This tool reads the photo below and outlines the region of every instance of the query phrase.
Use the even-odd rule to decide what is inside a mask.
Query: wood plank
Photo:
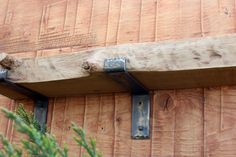
[[[104,95],[101,95],[100,101],[99,116],[98,122],[97,139],[97,146],[100,152],[102,152],[103,157],[109,157],[113,156],[114,134],[114,110],[114,105],[115,101],[114,96],[113,94],[108,94]]]
[[[3,126],[0,129],[0,133],[5,136],[9,138],[10,127],[11,123],[9,119],[6,118],[2,112],[1,110],[0,113],[0,126]],[[0,106],[1,108],[5,108],[11,111],[13,110],[12,107],[13,109],[14,102],[8,98],[1,95],[0,96]]]
[[[178,38],[180,33],[179,30],[181,30],[180,23],[179,25],[180,17],[180,8],[181,10],[179,3],[181,2],[178,0],[167,0],[163,1],[157,1],[156,4],[156,23],[155,27],[156,27],[155,35],[156,41],[171,39],[176,39]]]
[[[119,93],[121,94],[115,94],[115,117],[114,121],[115,127],[115,136],[114,155],[112,156],[119,157],[124,157],[131,156],[132,149],[131,130],[131,99],[129,94],[123,93]]]
[[[138,42],[139,37],[140,23],[140,16],[141,4],[141,0],[130,0],[132,1],[126,0],[122,0],[121,3],[121,8],[119,20],[119,24],[117,38],[117,42],[118,44],[127,43],[133,43]]]
[[[119,21],[120,17],[121,7],[122,0],[110,0],[109,11],[108,21],[107,26],[107,30],[106,45],[115,45],[117,42],[117,38],[119,37],[117,37],[119,29]]]
[[[222,157],[220,156],[228,157],[235,156],[236,152],[235,148],[236,144],[235,138],[236,138],[235,132],[236,128],[235,117],[235,104],[236,88],[234,87],[223,87],[219,88],[211,88],[206,90],[205,98],[206,100],[205,104],[206,112],[205,116],[206,126],[205,131],[206,129],[206,155],[209,156]]]
[[[169,91],[163,90],[165,91],[156,91],[154,95],[153,108],[153,116],[152,137],[152,150],[151,156],[174,156],[174,152],[175,146],[174,148],[175,141],[175,137],[176,129],[175,131],[176,121],[176,110],[177,106],[176,101],[175,91]]]
[[[90,32],[92,34],[96,34],[96,40],[93,44],[92,46],[104,46],[106,41],[107,29],[108,19],[109,1],[110,0],[94,0],[93,3],[92,18]]]
[[[165,72],[178,71],[213,68],[228,67],[234,66],[234,57],[236,34],[223,36],[184,40],[154,43],[132,44],[126,44],[117,46],[113,46],[104,48],[92,49],[88,51],[76,52],[71,54],[48,57],[40,57],[36,58],[22,59],[22,64],[17,67],[11,67],[14,69],[10,72],[8,78],[15,82],[22,83],[52,81],[57,80],[78,78],[90,75],[90,73],[103,72],[103,66],[105,58],[122,57],[126,57],[129,61],[127,68],[130,72]]]
[[[155,41],[155,31],[156,7],[156,3],[158,3],[154,0],[142,0],[140,20],[140,27],[139,38],[139,42],[151,42]]]
[[[64,125],[64,129],[63,140],[68,145],[70,149],[69,148],[68,156],[78,156],[79,153],[80,155],[80,150],[78,145],[74,140],[74,132],[71,127],[71,123],[73,122],[79,126],[80,127],[82,127],[83,126],[84,118],[85,97],[83,96],[79,96],[81,97],[71,97],[67,98],[67,103],[68,105],[65,112],[65,123],[60,125]]]
[[[202,33],[201,26],[201,0],[190,0],[192,1],[186,0],[181,0],[179,1],[180,11],[180,28],[179,37],[183,38],[196,37],[201,37]],[[188,28],[190,29],[187,29]]]
[[[177,90],[176,95],[177,102],[176,114],[175,119],[176,117],[175,128],[175,135],[174,152],[174,156],[183,156],[187,157],[194,156],[198,157],[202,155],[204,151],[203,149],[203,145],[204,141],[203,140],[204,136],[203,125],[204,125],[203,120],[203,90],[201,89],[191,89],[189,90]]]
[[[203,14],[203,31],[205,35],[217,35],[229,33],[235,33],[236,26],[235,23],[235,1],[233,0],[203,0],[203,6],[202,10]]]
[[[95,139],[96,141],[97,139],[97,134],[99,127],[98,129],[100,114],[100,95],[95,95],[95,94],[93,95],[86,95],[85,100],[85,105],[83,127],[86,132],[86,136],[89,140],[90,137]],[[82,157],[85,151],[82,147],[80,156]]]
[[[63,97],[59,98],[56,98],[54,103],[55,103],[54,107],[53,114],[51,121],[51,128],[50,130],[56,138],[58,143],[61,145],[65,144],[64,143],[63,140],[65,128],[65,115],[68,104],[67,103],[67,98]]]
[[[151,90],[156,89],[190,88],[197,87],[204,87],[224,85],[232,85],[236,84],[236,72],[235,63],[236,59],[235,55],[236,49],[236,34],[221,36],[176,41],[162,42],[157,43],[129,44],[88,50],[70,54],[47,57],[39,57],[26,59],[22,59],[20,65],[12,68],[9,72],[8,79],[13,82],[18,83],[21,85],[50,97],[70,95],[75,95],[87,93],[100,93],[125,91],[125,89],[110,78],[104,73],[103,66],[105,58],[121,57],[125,57],[129,60],[127,64],[127,69],[142,83]],[[19,95],[3,86],[1,86],[1,93],[16,98],[20,98],[23,96]]]

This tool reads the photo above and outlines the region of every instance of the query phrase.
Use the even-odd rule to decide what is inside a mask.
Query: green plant
[[[46,126],[42,126],[44,127],[42,129],[40,125],[38,122],[35,118],[33,112],[26,111],[23,105],[24,104],[19,104],[15,112],[17,116],[22,119],[24,123],[28,125],[32,125],[33,127],[39,131],[41,131],[42,134],[43,132],[43,134],[47,132],[47,130]]]
[[[16,114],[5,109],[1,110],[5,113],[6,117],[14,121],[15,123],[16,130],[21,133],[25,135],[26,135],[26,139],[22,140],[21,142],[23,145],[24,150],[26,151],[29,156],[36,157],[67,157],[67,149],[65,148],[61,148],[57,143],[54,137],[51,135],[47,133],[44,134],[39,131],[34,125],[25,122],[21,117]],[[19,150],[12,145],[8,142],[4,142],[7,140],[5,139],[4,139],[0,142],[2,142],[4,146],[12,147],[14,151],[15,150]],[[17,155],[15,157],[20,157],[23,155],[19,153],[14,153]],[[5,157],[13,157],[12,155],[11,154],[7,154],[6,153]],[[9,151],[8,152],[4,152],[8,153]]]
[[[1,149],[0,150],[0,157],[20,157],[22,156],[22,152],[21,149],[17,148],[16,146],[11,144],[4,136],[0,135],[0,140],[3,145]]]
[[[33,157],[68,157],[68,151],[67,147],[63,147],[59,146],[54,137],[49,133],[47,131],[43,132],[42,131],[38,122],[34,117],[33,113],[24,111],[25,110],[22,104],[17,108],[16,113],[11,112],[6,109],[2,109],[2,110],[6,117],[14,121],[15,127],[17,131],[27,136],[26,138],[21,140],[22,146],[22,150],[9,142],[6,138],[1,135],[0,137],[0,141],[2,144],[0,151],[0,157],[23,157],[22,152],[26,152],[28,156]],[[78,127],[74,124],[71,125],[77,136],[74,138],[78,144],[80,146],[84,148],[90,157],[101,157],[100,153],[96,149],[96,143],[94,139],[90,138],[89,142],[86,139],[85,133],[83,129]]]
[[[78,137],[74,137],[75,140],[78,144],[79,145],[83,147],[84,149],[85,147],[85,149],[90,156],[91,157],[101,157],[102,155],[97,151],[96,146],[96,141],[92,138],[91,137],[89,142],[87,142],[85,133],[83,129],[78,127],[73,123],[72,122],[72,127],[73,129],[79,137],[78,139]]]

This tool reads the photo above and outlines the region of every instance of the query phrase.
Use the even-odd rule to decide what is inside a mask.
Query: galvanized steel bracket
[[[141,83],[132,75],[127,71],[126,66],[126,65],[128,61],[126,58],[114,58],[112,59],[105,59],[104,64],[104,71],[114,80],[120,84],[132,93],[132,124],[131,137],[134,139],[146,139],[150,138],[150,97],[148,89]]]
[[[46,124],[47,119],[48,103],[48,98],[45,96],[41,94],[31,90],[7,80],[7,76],[8,70],[4,69],[0,69],[0,84],[23,95],[27,96],[29,98],[33,99],[35,104],[34,109],[34,113],[35,117],[38,121],[41,127],[41,129],[45,129],[44,128]]]

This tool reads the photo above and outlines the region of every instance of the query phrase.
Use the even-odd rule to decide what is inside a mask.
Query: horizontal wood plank
[[[124,57],[128,59],[127,70],[137,78],[142,83],[151,90],[158,89],[168,89],[183,88],[204,87],[224,85],[232,85],[236,84],[236,34],[185,40],[162,42],[155,42],[119,45],[88,50],[64,55],[60,55],[48,57],[39,57],[20,60],[10,68],[8,75],[8,80],[19,84],[23,86],[36,91],[50,97],[80,94],[118,92],[125,91],[125,89],[106,75],[103,69],[105,59],[119,57]],[[1,90],[1,94],[5,94],[5,90]]]

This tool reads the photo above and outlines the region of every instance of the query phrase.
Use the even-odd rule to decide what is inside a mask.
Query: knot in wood
[[[161,94],[158,100],[158,103],[160,107],[161,107],[163,111],[169,111],[173,109],[175,107],[174,102],[171,96],[172,95],[170,95],[166,93],[165,94]]]
[[[2,68],[10,70],[20,65],[20,60],[17,60],[11,56],[7,55],[9,54],[4,53],[0,53],[0,65]]]
[[[83,62],[82,67],[83,69],[89,72],[92,72],[96,70],[97,69],[95,65],[91,63],[90,64],[87,60],[86,62]]]

